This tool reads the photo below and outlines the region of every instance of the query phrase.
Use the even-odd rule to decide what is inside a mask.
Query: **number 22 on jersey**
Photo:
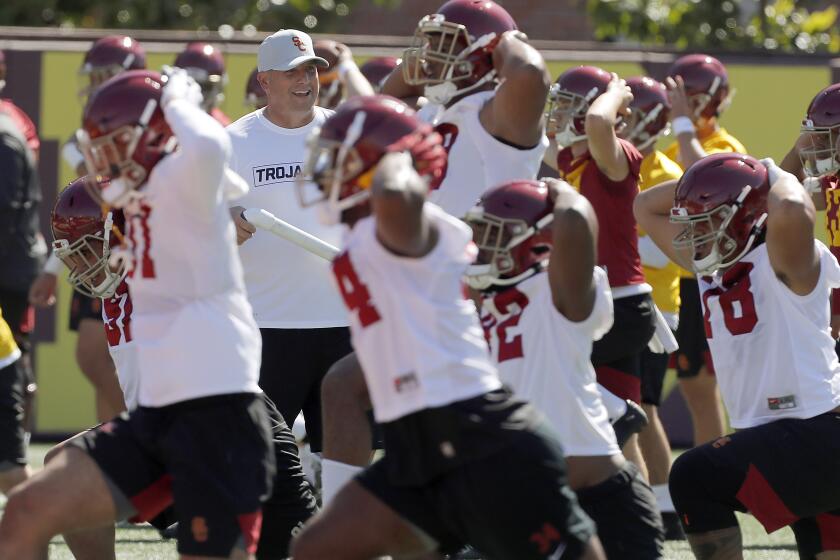
[[[725,326],[732,335],[746,334],[752,332],[758,322],[754,297],[751,291],[751,280],[749,275],[754,265],[749,262],[738,262],[726,274],[737,278],[733,285],[724,288],[718,287],[711,288],[705,291],[702,298],[704,311],[703,317],[706,337],[713,338],[712,326],[710,318],[711,312],[708,299],[717,295]]]
[[[496,358],[499,363],[524,356],[522,335],[517,329],[522,313],[529,302],[528,296],[515,288],[509,288],[497,294],[492,299],[492,304],[500,316],[508,315],[499,321],[492,313],[487,313],[482,316],[482,327],[484,328],[486,341],[491,342],[494,329],[498,343],[498,354]]]

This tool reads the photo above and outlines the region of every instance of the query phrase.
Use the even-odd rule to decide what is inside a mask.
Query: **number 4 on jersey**
[[[359,321],[364,328],[380,320],[380,314],[371,301],[369,290],[365,284],[361,282],[353,266],[348,253],[344,252],[334,259],[332,268],[338,284],[339,290],[348,309],[357,312]]]

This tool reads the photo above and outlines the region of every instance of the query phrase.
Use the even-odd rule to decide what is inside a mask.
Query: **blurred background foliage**
[[[764,49],[774,51],[797,52],[840,52],[840,31],[837,24],[838,7],[824,2],[780,0],[588,0],[587,8],[594,27],[595,38],[604,41],[634,43],[644,46],[674,46],[680,49],[701,50],[705,49],[736,50]]]
[[[341,19],[349,15],[357,1],[353,0],[97,0],[0,0],[0,21],[2,25],[104,28],[210,30],[219,32],[224,36],[240,30],[246,34],[286,27],[311,29],[321,32],[331,32],[341,28]],[[372,0],[376,5],[389,6],[398,4],[400,0]]]

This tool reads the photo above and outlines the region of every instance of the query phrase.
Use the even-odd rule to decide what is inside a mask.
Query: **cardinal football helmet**
[[[202,42],[190,42],[185,48],[175,59],[174,66],[185,70],[201,87],[203,100],[202,107],[207,112],[220,104],[224,99],[223,90],[229,80],[225,70],[225,64],[221,51],[216,47],[210,44]]]
[[[685,226],[684,230],[673,240],[675,249],[693,249],[693,270],[699,274],[708,275],[719,269],[733,265],[754,248],[764,234],[767,215],[767,199],[770,188],[768,173],[764,165],[751,156],[734,153],[720,153],[710,155],[698,161],[688,168],[679,181],[675,193],[674,206],[671,212],[671,222]]]
[[[669,117],[671,106],[665,85],[658,81],[648,77],[631,77],[626,82],[634,96],[629,106],[632,115],[626,121],[626,126],[622,131],[621,136],[632,143],[640,150],[644,150],[653,144],[661,136],[669,132]]]
[[[550,88],[548,113],[549,127],[555,130],[555,138],[560,147],[566,147],[578,141],[586,139],[585,124],[585,116],[592,102],[598,97],[605,92],[612,77],[610,73],[600,68],[589,66],[580,66],[564,71]]]
[[[442,139],[431,126],[419,120],[413,110],[397,99],[383,95],[353,98],[340,105],[338,109],[310,139],[306,164],[296,184],[302,207],[317,206],[325,223],[338,223],[344,211],[368,200],[373,177],[378,163],[383,156],[392,152],[407,152],[411,154],[417,172],[431,181],[441,177],[446,161],[446,153],[442,146]]]
[[[835,175],[840,169],[840,156],[837,151],[840,147],[840,84],[834,84],[825,88],[814,97],[809,106],[801,128],[801,132],[808,135],[809,144],[807,148],[800,148],[800,156],[805,174],[810,177],[816,177],[824,175]]]
[[[78,145],[84,157],[90,180],[88,184],[95,199],[119,207],[127,201],[129,193],[144,185],[152,169],[161,159],[175,148],[177,142],[163,114],[160,104],[164,80],[159,73],[143,70],[136,70],[123,73],[111,79],[95,91],[84,109],[82,128],[77,131]],[[102,177],[110,177],[110,184],[103,185],[95,180]]]
[[[360,68],[361,72],[372,86],[376,92],[380,91],[386,80],[396,67],[401,63],[401,59],[384,55],[383,57],[377,57],[367,60]]]
[[[670,78],[681,76],[685,85],[685,90],[693,106],[695,119],[702,117],[707,118],[719,116],[729,105],[732,97],[728,80],[728,73],[724,65],[716,58],[703,54],[692,54],[680,57],[673,64],[667,73]]]
[[[518,29],[516,23],[506,10],[491,0],[449,0],[436,13],[423,17],[418,23],[411,48],[404,50],[403,69],[406,84],[426,86],[424,95],[432,102],[445,105],[455,97],[474,90],[496,79],[496,73],[492,63],[492,51],[504,32]]]
[[[115,210],[104,212],[102,206],[90,196],[87,186],[88,178],[82,177],[69,184],[60,194],[51,215],[51,226],[54,239],[54,252],[70,270],[69,281],[76,290],[90,297],[104,298],[113,295],[126,273],[124,260],[111,258],[113,249],[121,245],[123,222],[122,212]]]
[[[86,53],[81,67],[79,71],[80,80],[79,97],[86,97],[95,89],[112,77],[124,71],[146,69],[146,58],[145,51],[139,43],[130,37],[119,35],[110,35],[97,40]]]
[[[246,83],[245,96],[244,104],[252,106],[255,109],[261,109],[267,105],[267,95],[257,79],[258,70],[256,67],[251,73]]]
[[[548,189],[544,182],[530,180],[521,180],[503,184],[484,193],[475,207],[468,211],[464,219],[473,229],[473,239],[479,250],[476,262],[467,269],[466,282],[474,289],[485,290],[494,286],[507,286],[515,284],[544,269],[547,264],[552,246],[553,205],[549,198]]]

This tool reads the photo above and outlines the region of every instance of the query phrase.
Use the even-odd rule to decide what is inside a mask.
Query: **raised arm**
[[[604,93],[595,99],[588,110],[585,119],[585,129],[587,136],[589,150],[598,167],[610,180],[618,182],[626,178],[630,171],[629,162],[616,134],[615,129],[618,117],[628,113],[628,106],[633,97],[627,84],[613,72],[612,79]]]
[[[172,186],[188,194],[214,204],[216,200],[216,194],[223,185],[223,173],[230,157],[231,145],[227,131],[212,117],[199,107],[201,96],[200,87],[182,71],[176,71],[170,75],[164,88],[161,103],[165,118],[178,141],[177,157],[182,158],[183,165],[179,166],[180,179],[179,184]]]
[[[369,96],[375,94],[374,88],[368,81],[362,73],[353,59],[350,49],[345,44],[337,43],[336,47],[339,52],[339,57],[338,70],[339,78],[346,89],[346,94],[347,98],[359,96]]]
[[[415,171],[410,154],[405,153],[393,153],[385,156],[380,160],[373,179],[371,195],[371,209],[376,221],[376,230],[379,241],[392,252],[398,255],[417,258],[424,256],[435,246],[437,234],[423,211],[427,190],[427,182]]]
[[[494,136],[513,144],[524,147],[530,147],[539,143],[543,135],[543,116],[551,78],[542,55],[522,39],[524,35],[517,31],[509,31],[503,34],[492,53],[492,62],[501,83],[494,97],[481,111],[480,118],[485,129]]]
[[[693,256],[687,251],[677,251],[673,245],[673,240],[681,231],[681,226],[670,222],[671,210],[673,206],[677,180],[671,180],[645,190],[638,194],[634,202],[633,211],[638,224],[662,252],[672,261],[691,271]]]
[[[381,91],[382,94],[389,95],[401,100],[410,106],[416,109],[418,108],[418,101],[423,95],[423,86],[413,86],[406,83],[404,78],[403,69],[405,61],[401,61],[399,65],[392,71],[383,85]]]
[[[778,167],[770,160],[762,160],[768,169],[771,185],[767,203],[767,222],[766,243],[771,265],[778,276],[795,294],[804,295],[810,294],[819,280],[820,268],[819,254],[814,243],[815,210],[809,195],[796,177]]]
[[[549,262],[548,273],[555,309],[571,321],[579,322],[589,318],[595,304],[596,290],[593,280],[593,268],[596,264],[597,252],[598,223],[593,209],[587,199],[580,195],[566,182],[558,179],[541,179],[547,183],[555,203],[553,223],[553,250]]]
[[[685,170],[694,163],[707,155],[697,137],[694,125],[691,118],[693,110],[681,76],[675,78],[668,77],[665,81],[672,107],[671,112],[672,132],[679,145],[679,162]]]

